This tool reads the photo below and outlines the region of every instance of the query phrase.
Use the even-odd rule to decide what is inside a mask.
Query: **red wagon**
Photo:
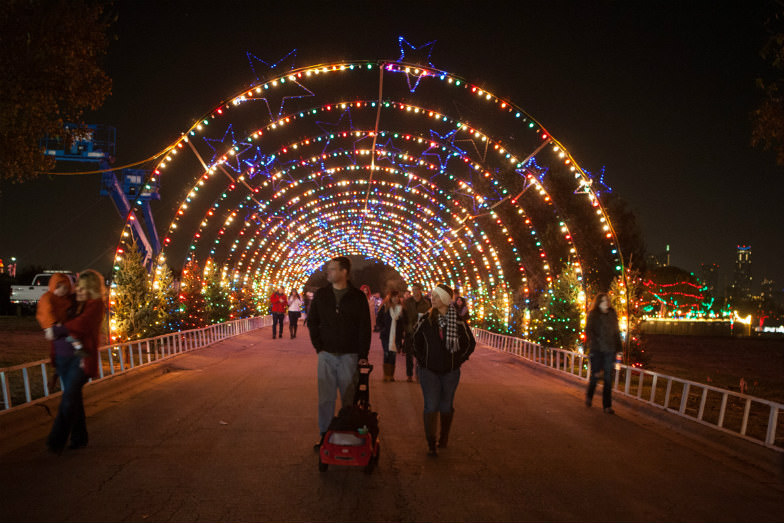
[[[380,447],[378,435],[378,414],[371,410],[369,400],[369,377],[373,365],[359,366],[359,378],[353,404],[343,407],[338,414],[332,421],[319,449],[319,470],[323,472],[328,470],[329,465],[338,465],[364,467],[365,473],[371,473],[379,459]]]

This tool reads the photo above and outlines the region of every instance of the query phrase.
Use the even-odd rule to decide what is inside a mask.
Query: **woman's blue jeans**
[[[82,391],[83,385],[89,380],[80,366],[81,358],[77,356],[57,356],[55,360],[57,371],[61,381],[62,389],[62,395],[57,415],[47,441],[50,448],[57,450],[64,448],[70,435],[71,444],[75,446],[83,446],[87,444],[88,438]]]
[[[417,374],[423,394],[424,402],[424,413],[431,413],[436,412],[451,413],[453,410],[453,405],[456,389],[459,383],[460,375],[460,368],[456,369],[448,373],[441,375],[435,373],[423,367],[417,366]]]
[[[589,353],[590,363],[590,373],[586,399],[589,403],[592,400],[600,374],[603,374],[603,408],[607,408],[611,407],[611,399],[614,377],[615,353],[602,352],[597,351]]]

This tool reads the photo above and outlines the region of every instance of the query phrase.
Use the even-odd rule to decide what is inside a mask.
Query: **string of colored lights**
[[[171,253],[186,252],[185,260],[209,259],[228,286],[252,288],[261,295],[279,284],[300,289],[308,275],[335,254],[358,254],[382,261],[397,269],[405,279],[434,285],[443,280],[457,285],[485,311],[482,302],[504,294],[508,319],[511,266],[515,265],[516,279],[529,292],[529,273],[542,274],[551,283],[554,269],[537,231],[546,221],[557,224],[569,260],[579,275],[583,266],[564,208],[558,205],[530,163],[550,154],[575,175],[574,193],[586,197],[617,273],[623,271],[612,225],[591,185],[591,177],[579,167],[565,147],[520,107],[445,71],[411,64],[369,61],[339,62],[296,69],[245,89],[192,124],[153,171],[151,184],[173,169],[178,152],[187,145],[198,155],[195,138],[202,136],[213,157],[191,175],[193,182],[190,191],[177,208],[163,242],[155,273],[159,273]],[[395,99],[393,89],[384,89],[387,99],[361,98],[302,105],[305,101],[317,101],[320,83],[331,77],[336,83],[351,82],[344,74],[377,73],[381,83],[385,75],[405,75],[406,99]],[[490,110],[489,124],[451,116],[442,109],[412,99],[426,88],[457,89],[484,104],[483,115]],[[262,99],[268,108],[280,103],[277,116],[270,112],[270,122],[255,125],[238,139],[230,122],[223,134],[214,134],[216,122],[234,120],[245,113],[236,113]],[[527,149],[491,136],[501,134],[482,127],[504,119],[538,139]],[[391,112],[372,131],[354,126],[351,116],[361,117],[364,110],[378,115],[391,111],[406,116],[405,129]],[[120,259],[131,231],[127,222],[116,255]],[[188,225],[192,208],[204,209],[196,226]],[[324,115],[341,115],[336,124],[316,120]],[[217,192],[210,204],[199,203],[201,196]],[[301,94],[275,96],[276,91],[289,88]],[[355,141],[351,149],[335,147],[341,141]],[[344,128],[325,134],[324,126],[343,126]],[[300,136],[294,141],[284,139],[283,131]],[[356,147],[363,140],[372,140],[374,146]],[[539,205],[537,213],[528,212],[528,206]],[[191,237],[183,250],[181,237]],[[363,194],[369,212],[362,211]],[[229,179],[221,190],[219,179]]]

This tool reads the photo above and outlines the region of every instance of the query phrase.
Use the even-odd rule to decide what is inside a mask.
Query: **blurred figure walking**
[[[609,296],[605,293],[601,293],[596,296],[586,322],[586,340],[590,363],[590,375],[585,402],[590,408],[599,376],[603,376],[603,392],[602,397],[603,411],[608,414],[614,414],[612,407],[612,391],[614,376],[614,368],[617,352],[622,352],[622,345],[617,315],[615,311],[611,306]]]
[[[289,322],[290,338],[292,339],[296,338],[298,323],[302,311],[303,301],[299,294],[296,290],[292,290],[288,298],[288,310]]]
[[[431,309],[431,303],[428,297],[423,294],[422,286],[415,282],[412,286],[411,296],[404,301],[404,309],[406,314],[405,339],[403,346],[406,362],[406,373],[408,382],[414,382],[413,332],[418,320],[426,314]]]
[[[272,334],[272,338],[281,337],[282,339],[283,326],[287,305],[287,299],[283,287],[279,287],[270,297],[270,311],[273,318]],[[276,326],[278,330],[276,337]]]
[[[399,291],[393,290],[387,296],[382,305],[379,309],[376,320],[377,329],[379,333],[383,351],[383,365],[384,373],[383,382],[394,381],[394,376],[397,353],[401,350],[404,341],[406,320],[406,315],[400,299]]]

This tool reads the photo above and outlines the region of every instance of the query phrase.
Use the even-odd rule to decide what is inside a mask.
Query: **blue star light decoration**
[[[548,168],[540,166],[536,161],[535,157],[532,157],[523,164],[518,166],[515,170],[521,177],[526,178],[529,173],[534,175],[534,177],[538,179],[540,183],[544,181],[544,179],[548,172]]]
[[[264,84],[265,92],[263,96],[255,96],[244,100],[247,101],[264,101],[271,122],[280,118],[283,113],[286,102],[295,99],[315,96],[316,95],[298,81],[285,78],[285,72],[295,69],[296,49],[294,49],[274,64],[261,59],[249,52],[246,52],[251,68],[256,78],[257,85],[263,83],[262,77],[271,77],[271,72],[285,62],[290,59],[289,67],[285,70],[282,66],[280,70],[274,72],[281,75],[280,81],[282,85],[270,90],[268,84]],[[268,70],[261,77],[254,66],[254,61],[263,65]]]
[[[432,129],[429,129],[432,144],[420,155],[424,159],[431,160],[434,156],[438,161],[439,169],[439,173],[443,174],[447,167],[449,160],[454,157],[458,157],[459,154],[447,148],[442,144],[447,143],[454,146],[454,137],[457,132],[456,128],[443,135]]]
[[[261,174],[268,178],[277,159],[276,154],[267,155],[260,146],[254,147],[253,156],[248,156],[243,162],[248,173],[248,178],[252,179]]]
[[[602,166],[597,176],[587,170],[583,170],[590,180],[587,184],[581,184],[579,188],[574,193],[587,192],[588,186],[592,188],[594,194],[598,197],[603,193],[611,193],[613,189],[604,182],[605,174],[605,166]]]
[[[430,59],[436,39],[420,46],[416,46],[408,41],[402,36],[398,36],[398,44],[400,52],[399,58],[395,62],[399,64],[406,63],[415,63],[424,66],[426,65],[431,68],[435,68]],[[396,71],[392,70],[392,72],[400,72],[406,75],[407,84],[411,93],[415,92],[424,74],[415,74],[409,71]],[[407,53],[411,56],[407,58]],[[412,84],[412,76],[414,79]]]
[[[233,170],[238,173],[242,171],[241,156],[253,146],[246,142],[236,140],[232,125],[230,123],[220,139],[203,137],[203,139],[213,152],[209,165],[213,165],[217,157],[225,155],[227,159],[224,164]],[[231,149],[235,150],[233,155],[228,152]],[[220,144],[217,148],[213,143]]]
[[[275,63],[271,63],[261,59],[248,51],[246,53],[251,69],[255,76],[257,82],[261,82],[263,74],[262,73],[261,77],[254,66],[254,61],[263,65],[266,73],[271,71],[281,65],[287,59],[291,60],[288,69],[284,70],[289,71],[295,69],[296,51],[298,50],[294,49],[288,53]]]

